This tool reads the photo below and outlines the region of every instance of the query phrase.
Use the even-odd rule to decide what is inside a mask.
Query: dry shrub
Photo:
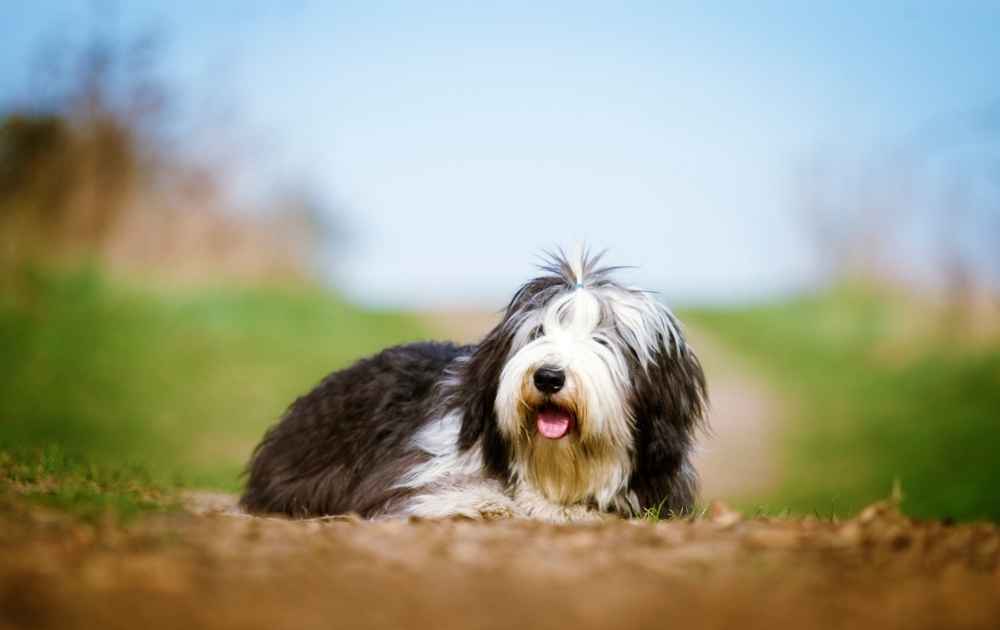
[[[128,271],[137,270],[171,278],[196,279],[234,276],[249,279],[310,276],[324,234],[316,213],[286,212],[255,213],[235,202],[227,186],[227,164],[194,158],[174,132],[170,106],[176,93],[156,72],[156,62],[162,48],[155,37],[145,36],[126,41],[101,33],[80,48],[44,48],[37,74],[47,74],[46,86],[57,86],[49,95],[36,88],[0,121],[0,268],[11,270],[38,263],[74,264],[85,258]]]

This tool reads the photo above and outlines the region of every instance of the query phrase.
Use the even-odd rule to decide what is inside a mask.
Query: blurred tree
[[[41,47],[33,76],[44,76],[49,89],[15,108],[0,125],[0,209],[5,253],[9,263],[26,258],[98,254],[119,221],[145,173],[143,166],[157,154],[155,138],[160,122],[165,89],[154,73],[150,60],[156,56],[154,40],[147,35],[125,43],[106,33],[98,32],[79,49],[53,45]]]
[[[35,237],[44,233],[46,227],[64,222],[61,212],[66,208],[67,186],[52,186],[49,182],[58,181],[68,185],[74,172],[67,159],[71,142],[71,135],[65,120],[55,115],[10,115],[0,123],[0,234],[4,235],[4,258],[21,258],[24,254],[20,249],[34,245]]]
[[[163,275],[190,277],[233,275],[245,277],[314,276],[321,274],[319,253],[342,242],[342,234],[326,204],[306,186],[282,186],[280,196],[262,201],[240,199],[231,192],[233,163],[226,156],[248,153],[224,148],[233,138],[216,122],[205,126],[202,133],[187,135],[178,130],[178,94],[158,69],[165,39],[152,30],[131,38],[119,36],[113,28],[114,16],[106,10],[97,14],[100,24],[83,43],[73,46],[60,39],[41,46],[31,74],[29,93],[23,102],[6,105],[7,115],[0,120],[0,265],[11,270],[33,261],[74,261],[83,257]]]
[[[285,183],[271,199],[268,210],[278,224],[285,237],[285,247],[304,254],[303,263],[311,268],[317,275],[321,275],[326,267],[340,257],[350,241],[350,235],[338,206],[329,202],[306,182]]]
[[[815,249],[822,273],[828,278],[855,274],[880,281],[912,280],[915,273],[943,289],[945,298],[955,312],[968,312],[984,290],[996,299],[1000,290],[1000,213],[1000,102],[962,115],[934,120],[891,149],[863,159],[839,159],[830,152],[818,152],[804,161],[794,177],[793,204]]]
[[[877,276],[883,274],[889,265],[892,236],[896,225],[907,220],[906,214],[910,209],[912,165],[905,155],[894,154],[874,159],[867,165],[854,164],[824,152],[817,152],[805,161],[796,173],[793,203],[805,231],[817,255],[821,273],[827,278],[849,275]]]

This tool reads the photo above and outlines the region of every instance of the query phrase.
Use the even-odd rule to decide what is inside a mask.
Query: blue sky
[[[327,197],[340,200],[355,242],[333,274],[352,295],[372,303],[438,305],[470,301],[494,305],[527,276],[539,249],[583,240],[611,250],[609,261],[640,266],[630,279],[663,292],[671,301],[732,300],[757,297],[801,286],[812,279],[814,260],[789,199],[793,176],[803,159],[819,150],[861,156],[897,142],[937,117],[981,107],[1000,99],[1000,3],[944,2],[544,3],[293,2],[289,3],[181,2],[122,2],[119,11],[125,29],[159,24],[170,40],[166,68],[188,94],[218,94],[235,105],[242,124],[259,140],[248,148],[262,173],[310,181]],[[12,93],[24,85],[26,61],[39,34],[83,32],[91,22],[88,2],[48,1],[18,3],[0,26],[0,91]]]

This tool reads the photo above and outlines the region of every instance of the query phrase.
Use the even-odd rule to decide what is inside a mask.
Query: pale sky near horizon
[[[186,0],[165,5],[149,1],[121,2],[118,10],[125,30],[158,24],[169,39],[165,67],[187,93],[223,91],[256,138],[262,170],[311,182],[324,196],[340,201],[354,243],[334,273],[338,285],[367,303],[433,306],[472,301],[497,307],[529,274],[540,249],[580,242],[610,248],[609,263],[640,266],[628,279],[662,292],[671,301],[737,300],[764,296],[809,284],[815,263],[789,200],[792,175],[803,159],[820,149],[861,156],[902,139],[931,120],[981,107],[1000,100],[1000,2],[932,2],[534,3],[299,2],[293,3],[195,2]],[[0,32],[0,95],[23,87],[26,62],[40,35],[83,32],[92,24],[88,2],[47,0],[8,7]]]

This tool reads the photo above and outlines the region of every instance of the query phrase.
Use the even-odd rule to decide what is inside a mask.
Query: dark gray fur
[[[457,357],[471,352],[471,348],[439,343],[416,343],[391,348],[326,377],[315,389],[292,404],[279,423],[272,427],[255,450],[247,471],[248,478],[241,504],[247,511],[257,513],[282,513],[296,518],[354,512],[367,517],[389,512],[407,493],[393,487],[402,475],[426,457],[411,446],[414,434],[429,420],[436,385],[441,379],[447,366]]]

